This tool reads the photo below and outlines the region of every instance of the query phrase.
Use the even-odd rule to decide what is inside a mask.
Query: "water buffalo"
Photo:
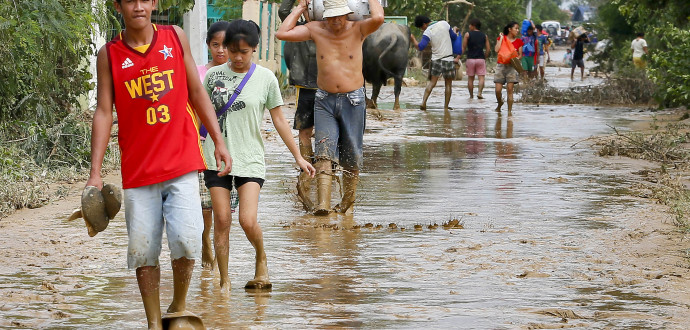
[[[388,78],[394,77],[394,92],[395,98],[394,109],[399,109],[399,96],[402,84],[402,80],[408,64],[408,50],[410,46],[410,32],[409,27],[393,23],[384,23],[379,29],[367,37],[363,44],[363,73],[365,80],[371,83],[373,87],[372,91],[371,100],[367,102],[368,107],[377,108],[376,100],[380,91],[381,85],[385,85]]]

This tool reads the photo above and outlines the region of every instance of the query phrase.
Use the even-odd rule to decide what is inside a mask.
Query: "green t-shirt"
[[[258,178],[265,179],[264,145],[260,130],[265,109],[272,109],[283,104],[277,79],[273,73],[267,68],[257,65],[255,71],[229,109],[218,118],[220,128],[232,160],[232,170],[230,174],[234,176]],[[203,85],[209,95],[216,111],[222,109],[246,74],[233,72],[228,65],[224,64],[209,69],[205,77]],[[212,138],[207,138],[203,144],[204,157],[210,170],[217,170],[214,154],[215,146]]]

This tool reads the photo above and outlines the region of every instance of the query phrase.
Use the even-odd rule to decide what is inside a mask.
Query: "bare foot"
[[[202,240],[202,268],[208,270],[213,270],[214,268],[215,260],[213,256],[213,252],[212,245],[209,237],[203,237]]]
[[[224,296],[228,296],[230,292],[231,288],[231,285],[230,281],[223,283],[223,281],[221,281],[220,293]]]
[[[174,300],[169,306],[166,312],[167,313],[174,313],[181,312],[185,311],[186,305],[186,304],[183,306],[179,306]]]
[[[420,110],[426,111],[425,110],[427,109],[426,106],[427,105],[420,105]]]
[[[504,103],[503,99],[500,99],[498,102],[498,104],[495,110],[495,111],[500,112],[501,110],[501,108]]]
[[[264,280],[257,279],[253,279],[253,280],[248,281],[246,285],[245,284],[245,289],[256,290],[268,290],[272,289],[272,285],[268,279]]]
[[[477,97],[477,99],[484,99],[484,98],[480,93]]]
[[[469,99],[472,99],[473,97],[472,93],[471,95],[470,93]]]
[[[261,259],[257,258],[255,268],[255,275],[254,279],[247,282],[244,289],[263,290],[268,290],[272,288],[272,284],[270,282],[268,274],[267,261],[265,257]]]

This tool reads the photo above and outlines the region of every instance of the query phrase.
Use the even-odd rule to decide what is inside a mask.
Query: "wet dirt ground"
[[[263,229],[273,291],[260,293],[244,291],[243,285],[253,276],[253,250],[234,218],[231,231],[230,274],[232,289],[228,295],[220,294],[218,273],[196,267],[188,298],[188,309],[200,315],[209,328],[474,328],[478,329],[551,328],[688,328],[690,264],[686,258],[687,245],[664,206],[631,195],[630,185],[639,179],[632,172],[656,165],[619,158],[599,158],[586,138],[611,133],[610,125],[623,131],[649,120],[652,114],[642,109],[564,105],[531,105],[516,103],[512,115],[494,112],[495,98],[489,82],[484,100],[468,99],[465,81],[455,82],[450,112],[442,111],[443,87],[434,88],[427,112],[418,111],[423,87],[405,87],[401,95],[402,110],[392,111],[392,87],[383,87],[377,111],[370,111],[365,138],[365,161],[354,215],[315,217],[301,211],[295,197],[296,168],[268,119],[265,124],[267,175],[259,206],[259,220]],[[0,328],[144,328],[145,318],[133,271],[126,270],[126,229],[122,212],[95,238],[88,237],[82,222],[63,221],[78,203],[81,184],[74,184],[68,197],[39,209],[20,211],[0,221]],[[166,246],[162,254],[161,307],[166,308],[172,296],[170,263]],[[546,68],[557,84],[568,85],[556,68]],[[460,225],[450,228],[441,225],[456,218]],[[119,183],[119,177],[112,174],[106,181]],[[294,104],[284,110],[291,119]]]

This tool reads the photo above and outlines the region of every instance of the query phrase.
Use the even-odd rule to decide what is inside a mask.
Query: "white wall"
[[[184,14],[183,21],[184,30],[189,41],[191,50],[194,60],[197,65],[202,65],[208,63],[208,49],[205,41],[207,29],[207,5],[206,0],[195,0],[195,5],[192,10]]]

